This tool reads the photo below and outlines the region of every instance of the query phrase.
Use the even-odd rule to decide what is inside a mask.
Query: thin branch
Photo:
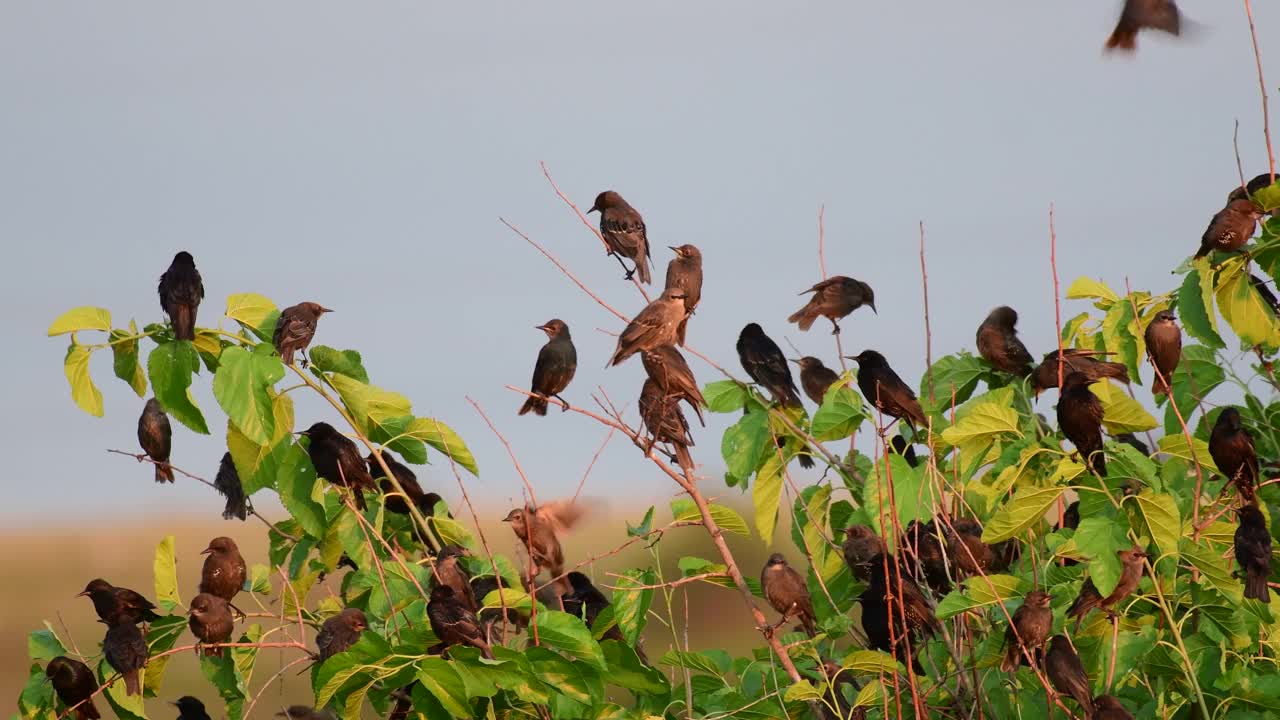
[[[592,457],[576,489],[571,501],[572,502],[577,500],[592,470],[598,459],[611,440],[615,433],[615,429],[610,428],[605,438]]]
[[[1276,168],[1269,123],[1269,115],[1268,96],[1265,83],[1259,45],[1252,12],[1250,0],[1244,0],[1244,5],[1248,21],[1256,65],[1262,103],[1263,126],[1265,142],[1268,156],[1268,165],[1272,184],[1276,179]]]
[[[519,229],[503,218],[499,217],[499,221],[535,248],[551,261],[558,269],[601,306],[626,323],[630,321],[628,317],[619,312],[593,292],[560,262],[557,258]]]
[[[926,377],[929,393],[930,403],[934,402],[934,389],[932,371],[931,333],[929,307],[928,280],[925,250],[925,230],[923,221],[919,221],[919,255],[922,280],[922,288],[923,294],[926,355]]]

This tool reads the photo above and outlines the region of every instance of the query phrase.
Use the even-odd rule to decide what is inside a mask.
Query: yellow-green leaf
[[[1168,494],[1155,492],[1147,487],[1136,497],[1152,538],[1160,549],[1163,555],[1176,555],[1183,530],[1181,517],[1174,499]]]
[[[1274,347],[1280,344],[1280,337],[1274,312],[1261,296],[1251,282],[1250,275],[1242,270],[1233,272],[1224,269],[1220,276],[1216,296],[1219,311],[1240,340],[1247,345],[1266,345]]]
[[[1089,389],[1101,400],[1104,410],[1103,423],[1109,433],[1113,435],[1125,433],[1140,432],[1154,428],[1160,423],[1136,401],[1107,379],[1092,384]]]
[[[154,581],[157,605],[167,612],[172,612],[181,602],[177,588],[175,540],[173,535],[168,535],[156,547],[153,565]]]
[[[477,460],[457,433],[446,424],[433,418],[415,418],[409,425],[406,434],[429,445],[476,476],[479,476]]]
[[[774,530],[776,526],[778,509],[781,497],[783,479],[780,453],[772,453],[757,472],[756,481],[751,489],[756,528],[762,540],[767,545],[771,544]]]
[[[107,331],[111,330],[111,315],[109,311],[103,308],[88,306],[81,306],[68,311],[56,319],[49,327],[47,333],[49,337],[85,330],[96,330]]]
[[[994,544],[1016,537],[1042,519],[1051,506],[1056,502],[1065,489],[1061,487],[1039,488],[1030,487],[1017,491],[996,513],[983,529],[982,541],[988,544]]]
[[[942,434],[943,440],[955,447],[979,439],[986,439],[1003,434],[1020,434],[1017,413],[1013,408],[999,405],[993,402],[984,402],[971,408],[967,414],[953,425],[945,429]]]
[[[1185,460],[1193,465],[1198,461],[1202,468],[1208,473],[1215,474],[1219,472],[1209,452],[1207,442],[1193,436],[1190,447],[1183,432],[1162,436],[1157,442],[1160,452]]]
[[[722,530],[750,537],[750,532],[744,519],[735,511],[725,506],[712,503],[709,507],[710,514],[713,520]],[[700,522],[702,518],[700,513],[693,501],[687,498],[682,498],[670,502],[674,521],[695,521]]]
[[[97,417],[102,417],[104,413],[102,394],[93,383],[89,370],[89,360],[92,351],[85,346],[73,344],[69,348],[64,361],[64,373],[70,385],[73,399],[80,408],[86,412]]]
[[[1068,289],[1066,295],[1067,299],[1080,299],[1095,298],[1105,301],[1106,306],[1119,300],[1119,298],[1108,286],[1101,282],[1088,277],[1081,276],[1074,281]]]
[[[269,299],[259,294],[253,293],[242,293],[229,296],[227,300],[226,316],[251,327],[260,328],[269,315],[277,310],[276,305]]]

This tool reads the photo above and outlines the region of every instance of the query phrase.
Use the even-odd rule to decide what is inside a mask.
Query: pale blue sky
[[[459,429],[479,458],[483,473],[470,492],[493,504],[520,495],[520,484],[500,445],[463,398],[470,393],[513,443],[541,498],[571,493],[605,431],[581,416],[515,417],[522,400],[501,386],[526,383],[543,336],[532,327],[556,316],[570,324],[579,349],[580,371],[566,397],[581,404],[599,383],[617,400],[633,403],[643,374],[639,361],[604,371],[618,324],[496,219],[501,214],[546,245],[624,313],[638,310],[637,294],[541,177],[537,161],[547,161],[563,190],[584,206],[602,189],[616,188],[645,214],[660,279],[673,244],[697,243],[707,261],[704,300],[689,330],[690,343],[736,369],[733,340],[748,321],[834,363],[833,341],[827,331],[798,332],[784,320],[817,278],[816,211],[827,204],[827,267],[872,283],[880,311],[846,321],[845,349],[878,348],[905,377],[924,370],[916,223],[927,223],[935,357],[972,344],[974,329],[992,306],[1009,303],[1021,311],[1021,333],[1037,355],[1054,342],[1046,209],[1055,200],[1063,286],[1082,272],[1163,292],[1236,179],[1230,133],[1238,117],[1247,174],[1264,169],[1258,87],[1241,3],[1183,2],[1198,29],[1186,42],[1144,34],[1136,59],[1107,57],[1100,51],[1120,2],[743,3],[739,2],[553,3],[279,2],[202,5],[153,2],[59,3],[11,0],[0,5],[0,233],[6,249],[0,292],[7,322],[3,431],[9,486],[0,519],[6,525],[119,510],[151,515],[183,506],[216,512],[220,501],[194,482],[156,488],[147,469],[102,450],[134,447],[139,400],[111,375],[106,355],[93,364],[108,407],[106,419],[89,418],[72,404],[61,369],[66,339],[45,339],[47,323],[72,305],[98,304],[143,323],[160,319],[155,283],[177,249],[193,252],[208,289],[200,324],[216,321],[229,293],[257,290],[285,306],[308,298],[330,307],[316,342],[362,350],[373,379]],[[595,469],[587,493],[647,500],[671,494],[671,484],[616,438]],[[176,429],[175,463],[213,476],[223,440]],[[1273,87],[1280,73],[1280,7],[1254,4]],[[719,436],[725,417],[695,435],[711,493],[720,485]],[[459,494],[444,464],[418,474],[452,500]],[[224,426],[205,379],[199,398],[214,428]],[[333,417],[323,406],[302,404],[298,423]],[[716,379],[714,371],[694,361],[700,381]]]

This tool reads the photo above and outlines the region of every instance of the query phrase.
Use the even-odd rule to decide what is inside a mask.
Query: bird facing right
[[[540,350],[536,361],[531,384],[531,394],[517,413],[523,415],[531,411],[540,416],[545,416],[547,412],[548,397],[554,397],[564,403],[562,410],[567,411],[570,405],[558,394],[564,391],[572,380],[576,371],[577,354],[567,324],[558,319],[553,319],[535,328],[547,334],[548,340]]]
[[[1032,373],[1033,358],[1017,335],[1016,326],[1018,315],[1012,307],[1000,306],[991,311],[978,328],[976,336],[976,345],[980,355],[998,370],[1023,378]]]
[[[273,335],[273,343],[285,365],[292,365],[295,352],[301,351],[303,355],[302,367],[307,367],[306,351],[315,334],[320,316],[333,311],[314,302],[307,301],[286,308],[280,313]]]
[[[1209,443],[1209,452],[1219,470],[1229,481],[1234,483],[1240,496],[1247,502],[1252,502],[1255,497],[1255,489],[1259,475],[1259,464],[1252,435],[1244,426],[1241,414],[1235,407],[1227,407],[1221,411],[1211,432]]]
[[[1005,641],[1006,653],[1001,669],[1006,672],[1013,672],[1024,662],[1027,655],[1038,663],[1044,644],[1052,629],[1053,619],[1050,607],[1051,596],[1044,591],[1034,590],[1025,596],[1023,605],[1012,615],[1012,622],[1007,626]]]
[[[1087,719],[1093,716],[1093,697],[1088,676],[1078,655],[1065,635],[1057,634],[1051,639],[1045,661],[1046,672],[1055,690],[1075,699],[1080,705]]]
[[[800,331],[808,331],[818,317],[825,317],[833,324],[833,334],[840,334],[839,321],[864,305],[876,312],[873,289],[866,283],[846,276],[835,275],[823,280],[800,294],[814,293],[807,304],[790,316],[787,322],[798,324]]]
[[[1220,252],[1233,252],[1239,250],[1253,237],[1258,221],[1265,213],[1248,198],[1231,200],[1222,210],[1215,214],[1203,235],[1201,245],[1194,258],[1201,258],[1216,250]]]
[[[1167,394],[1174,373],[1180,361],[1182,344],[1182,334],[1173,312],[1165,310],[1156,314],[1145,330],[1144,335],[1148,358],[1155,371],[1151,392],[1155,395]]]
[[[865,350],[859,354],[847,357],[858,362],[857,381],[865,400],[873,405],[885,414],[897,419],[903,419],[918,430],[928,427],[928,420],[914,392],[897,374],[889,365],[883,355],[873,350]]]
[[[482,627],[475,615],[455,594],[451,586],[437,583],[431,590],[427,610],[428,619],[433,632],[444,649],[456,645],[468,645],[478,648],[485,658],[493,659],[492,652]]]
[[[816,636],[816,619],[810,594],[803,577],[789,565],[782,554],[774,553],[768,559],[762,571],[760,580],[764,595],[771,605],[781,616],[779,627],[793,617],[798,618],[805,633],[811,638]]]
[[[358,641],[368,625],[364,612],[357,608],[348,607],[325,620],[316,636],[316,643],[318,651],[317,663],[323,663],[335,655],[346,651]]]

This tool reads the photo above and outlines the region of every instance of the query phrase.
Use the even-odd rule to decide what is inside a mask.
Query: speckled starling
[[[1194,257],[1199,258],[1208,255],[1211,251],[1232,252],[1241,249],[1253,236],[1259,219],[1263,214],[1262,210],[1249,199],[1238,199],[1230,202],[1214,216],[1202,237],[1201,247]]]
[[[905,420],[917,429],[925,428],[929,422],[913,390],[892,369],[883,355],[873,350],[865,350],[857,355],[848,357],[858,362],[857,381],[864,398],[886,415]]]
[[[221,536],[213,539],[201,554],[207,555],[203,565],[199,592],[214,595],[230,603],[241,590],[247,577],[247,567],[236,543],[230,537]]]
[[[764,332],[761,326],[751,322],[742,329],[737,342],[737,350],[742,367],[754,381],[769,391],[775,401],[785,406],[803,407],[795,384],[788,367],[786,359],[778,345]]]
[[[1025,377],[1032,372],[1033,358],[1017,335],[1016,326],[1018,315],[1013,308],[1006,306],[994,308],[979,327],[976,336],[976,344],[980,355],[998,370],[1020,377]]]
[[[273,342],[285,365],[293,365],[294,352],[303,352],[303,368],[307,365],[306,352],[315,334],[320,316],[333,311],[314,302],[304,302],[284,309],[279,316],[273,335]]]
[[[639,281],[646,284],[650,283],[649,261],[651,256],[645,225],[641,214],[616,192],[611,190],[599,193],[588,213],[600,212],[600,231],[611,255],[617,258],[626,273],[624,278],[629,279],[638,274]],[[634,262],[634,269],[628,269],[623,257]]]

